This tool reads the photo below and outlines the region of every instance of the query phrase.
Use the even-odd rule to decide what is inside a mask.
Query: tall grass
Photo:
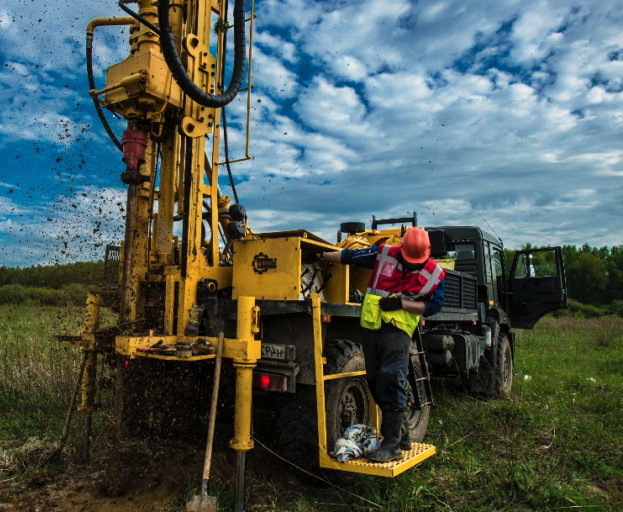
[[[45,429],[56,423],[56,414],[50,414],[65,406],[69,399],[79,367],[79,353],[75,349],[53,340],[54,334],[76,334],[80,329],[83,317],[83,307],[67,307],[61,308],[49,307],[0,305],[0,410],[2,411],[0,423],[0,434],[11,435],[7,430],[19,430],[23,436],[30,430],[36,431],[41,428]]]

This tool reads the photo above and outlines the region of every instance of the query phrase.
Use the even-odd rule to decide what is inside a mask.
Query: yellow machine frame
[[[235,334],[224,338],[223,357],[232,360],[236,373],[234,433],[229,445],[241,455],[255,446],[251,435],[253,370],[261,358],[260,309],[256,301],[308,301],[311,316],[320,467],[388,477],[394,477],[435,453],[434,446],[414,443],[402,461],[380,464],[359,460],[339,464],[329,455],[324,384],[330,380],[365,376],[365,371],[324,375],[323,303],[348,305],[351,284],[361,287],[366,277],[365,272],[337,265],[320,293],[301,290],[302,256],[305,252],[336,250],[340,248],[304,231],[255,234],[244,224],[243,240],[235,241],[227,234],[224,248],[219,243],[219,233],[226,232],[231,219],[229,212],[230,201],[218,188],[221,108],[202,106],[185,94],[173,78],[160,49],[160,41],[157,33],[158,13],[155,0],[138,0],[137,18],[102,18],[91,21],[86,36],[92,40],[96,27],[125,25],[130,27],[130,56],[108,68],[105,87],[89,91],[96,102],[123,117],[129,123],[122,145],[127,169],[122,178],[128,184],[125,239],[121,248],[118,303],[119,319],[112,344],[109,333],[99,337],[100,295],[89,296],[84,330],[78,343],[86,353],[81,373],[82,393],[80,409],[90,414],[94,409],[96,353],[113,350],[117,357],[117,373],[115,385],[115,431],[120,437],[123,412],[124,360],[146,358],[190,362],[213,359],[219,336],[200,336],[196,327],[203,312],[198,296],[200,286],[214,297],[219,290],[231,288],[231,299],[235,305]],[[178,0],[171,6],[169,22],[189,77],[203,90],[216,95],[223,84],[224,0]],[[243,160],[248,158],[251,67],[249,63],[247,91],[247,149]],[[372,407],[372,425],[379,429],[379,411]],[[254,13],[252,4],[249,22],[252,42]],[[369,232],[368,243],[373,243],[381,232]],[[156,322],[152,326],[145,318],[154,311]],[[383,235],[400,236],[400,230],[388,230]],[[181,219],[183,223],[181,236],[175,223]],[[155,348],[165,346],[170,350],[165,354]]]

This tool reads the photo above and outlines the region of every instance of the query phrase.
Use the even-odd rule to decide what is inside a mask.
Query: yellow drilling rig
[[[399,461],[372,463],[362,458],[340,463],[330,456],[333,445],[348,426],[359,423],[379,427],[379,413],[367,390],[362,350],[358,343],[359,312],[369,270],[326,263],[305,264],[304,253],[398,243],[406,227],[417,224],[416,217],[373,220],[371,230],[359,223],[343,223],[335,245],[303,230],[255,234],[249,227],[245,210],[239,203],[229,166],[240,159],[222,161],[221,141],[226,138],[225,106],[241,93],[247,104],[247,145],[244,160],[249,158],[248,114],[252,89],[253,3],[247,13],[244,0],[234,0],[232,25],[227,21],[227,0],[122,0],[118,3],[128,17],[94,19],[87,28],[87,61],[91,96],[106,130],[122,154],[127,197],[124,240],[120,246],[106,248],[107,283],[100,293],[89,295],[85,329],[77,340],[85,353],[76,394],[81,394],[79,409],[85,412],[85,446],[88,442],[91,414],[95,408],[97,354],[113,355],[116,361],[113,434],[119,438],[138,428],[177,432],[196,424],[206,410],[216,359],[225,359],[221,401],[230,402],[234,417],[230,447],[237,452],[236,510],[243,510],[245,454],[254,447],[252,424],[253,403],[278,409],[281,455],[308,471],[327,470],[394,477],[436,453],[434,446],[422,444],[433,400],[428,373],[461,377],[468,388],[498,395],[511,391],[514,342],[511,326],[530,328],[545,312],[565,306],[564,272],[559,248],[521,253],[508,273],[500,240],[474,227],[429,227],[433,254],[448,270],[445,308],[415,332],[408,383],[408,420],[414,442]],[[107,69],[104,88],[96,88],[91,51],[97,27],[129,26],[129,56]],[[119,141],[107,123],[103,107],[123,118],[128,125]],[[99,328],[100,307],[111,307],[119,313],[116,327]],[[235,201],[221,192],[218,179],[228,171]],[[230,83],[225,87],[228,54],[234,55]],[[226,50],[227,33],[233,31],[233,53]]]

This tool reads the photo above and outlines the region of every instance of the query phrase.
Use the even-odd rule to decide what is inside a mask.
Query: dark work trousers
[[[389,411],[404,412],[406,408],[406,396],[405,387],[409,367],[410,347],[411,339],[406,333],[391,324],[383,323],[379,330],[373,330],[362,328],[361,340],[365,359],[366,375],[369,388],[373,398],[382,411]]]

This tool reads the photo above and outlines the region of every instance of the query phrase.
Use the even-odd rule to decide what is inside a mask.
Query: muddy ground
[[[143,441],[125,442],[121,454],[120,470],[115,472],[109,456],[102,451],[92,457],[92,461],[86,464],[78,463],[76,455],[69,450],[57,461],[36,466],[20,474],[0,473],[0,511],[5,512],[123,512],[131,511],[150,512],[172,512],[184,510],[184,505],[188,498],[197,492],[201,476],[204,452],[203,442],[175,441]],[[305,487],[295,476],[296,471],[259,446],[247,456],[247,489],[246,510],[264,510],[271,507],[272,496],[291,494],[295,497],[305,492]],[[236,456],[221,436],[216,440],[209,493],[218,496],[219,510],[232,509]]]

